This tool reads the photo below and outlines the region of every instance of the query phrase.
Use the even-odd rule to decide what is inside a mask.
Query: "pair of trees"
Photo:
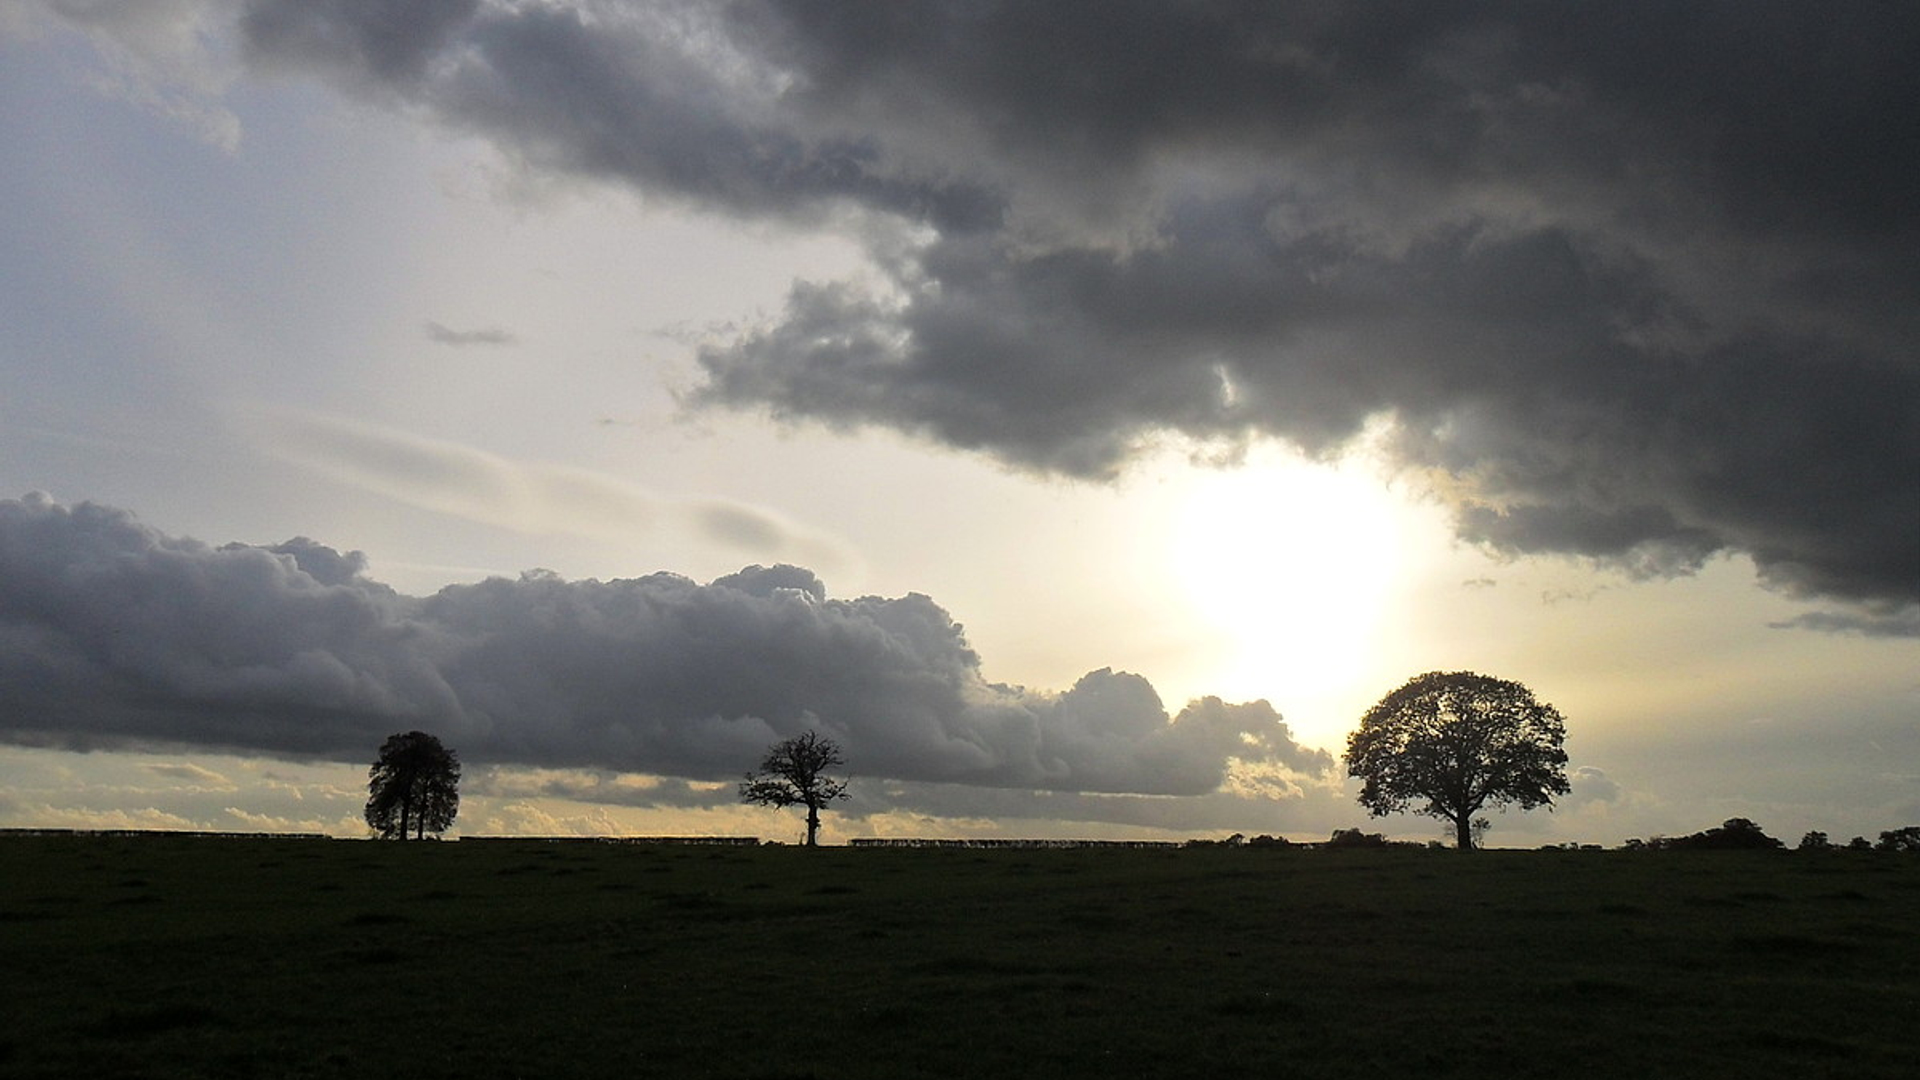
[[[1551,805],[1553,796],[1571,791],[1565,775],[1565,719],[1521,684],[1468,672],[1434,672],[1416,677],[1372,707],[1348,741],[1348,773],[1365,781],[1359,800],[1375,817],[1408,809],[1452,822],[1460,850],[1473,849],[1489,824],[1481,811],[1513,804],[1525,809]],[[847,797],[847,782],[828,776],[828,771],[845,763],[837,745],[812,731],[772,745],[758,770],[749,773],[738,789],[743,801],[777,807],[806,806],[808,847],[816,846],[820,812],[834,800]]]
[[[1518,804],[1523,810],[1551,804],[1553,796],[1567,794],[1564,717],[1521,684],[1470,672],[1434,672],[1416,677],[1371,708],[1348,741],[1348,773],[1365,781],[1359,800],[1375,817],[1407,809],[1453,822],[1459,849],[1472,849],[1489,823],[1478,814],[1489,808]],[[811,730],[770,747],[758,770],[749,773],[738,789],[743,801],[777,807],[806,806],[808,847],[816,846],[820,812],[834,800],[847,797],[847,783],[827,774],[845,762],[836,744]]]
[[[450,827],[458,813],[460,766],[457,755],[429,733],[412,731],[388,737],[369,771],[369,795],[364,818],[381,838],[420,839],[430,832],[437,834]],[[807,847],[817,846],[820,812],[834,800],[847,797],[847,782],[827,774],[845,763],[837,744],[810,730],[800,736],[772,745],[758,770],[748,774],[739,791],[745,801],[780,807],[803,805],[807,808]]]
[[[434,736],[417,730],[390,736],[380,748],[379,757],[369,770],[369,798],[365,808],[365,819],[379,837],[394,839],[423,839],[428,832],[439,834],[451,826],[457,814],[459,803],[458,785],[461,771],[457,755]]]

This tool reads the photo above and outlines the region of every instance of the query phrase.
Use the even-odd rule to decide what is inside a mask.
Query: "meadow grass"
[[[1920,858],[1862,853],[1309,851],[1236,848],[1133,850],[795,849],[520,842],[436,843],[4,836],[0,851],[0,1077],[437,1077],[664,1076],[858,1080],[865,1077],[1904,1076],[1920,1058]]]

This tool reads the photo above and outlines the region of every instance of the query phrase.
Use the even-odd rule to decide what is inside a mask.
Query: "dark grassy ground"
[[[166,838],[0,837],[0,1077],[499,1077],[522,1076],[906,1077],[1911,1076],[1920,1055],[1920,859],[1884,854],[1195,850],[1075,851],[647,847],[519,842],[419,844]]]

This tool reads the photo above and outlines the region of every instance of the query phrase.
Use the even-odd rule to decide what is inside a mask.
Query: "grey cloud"
[[[1911,344],[1920,334],[1920,220],[1906,211],[1919,147],[1907,129],[1920,88],[1920,12],[1898,5],[1608,4],[1604,5],[912,4],[742,2],[728,5],[259,3],[241,21],[241,50],[259,70],[300,70],[495,143],[530,167],[627,184],[655,197],[735,214],[846,226],[869,239],[883,287],[803,282],[777,321],[701,350],[707,380],[694,401],[844,425],[884,425],[1037,470],[1106,478],[1167,437],[1231,447],[1261,437],[1331,453],[1374,421],[1391,421],[1390,453],[1454,501],[1462,535],[1500,550],[1589,556],[1647,574],[1685,573],[1716,551],[1750,554],[1767,582],[1788,592],[1907,609],[1920,602],[1920,373]]]
[[[700,780],[733,779],[775,739],[815,725],[842,742],[862,776],[1056,791],[1199,795],[1221,789],[1235,763],[1309,777],[1331,768],[1327,753],[1300,747],[1272,706],[1200,699],[1171,719],[1145,678],[1100,669],[1059,695],[987,682],[959,624],[928,596],[836,598],[805,568],[753,566],[705,586],[668,572],[631,580],[570,582],[542,570],[409,598],[363,576],[360,555],[343,556],[306,538],[271,547],[208,545],[161,535],[114,508],[31,497],[0,505],[0,740],[61,747],[194,746],[358,762],[398,727],[432,729],[471,762],[653,774]]]
[[[661,195],[757,214],[816,218],[847,202],[950,223],[990,217],[993,201],[982,192],[932,176],[899,176],[865,137],[795,129],[792,116],[779,115],[778,94],[755,58],[725,38],[717,7],[693,3],[646,5],[485,5],[463,0],[414,6],[339,0],[314,4],[255,0],[239,25],[242,50],[258,68],[316,73],[355,95],[391,100],[425,111],[443,123],[484,135],[532,166],[638,184]]]
[[[428,321],[425,325],[426,337],[435,342],[457,347],[475,345],[513,345],[518,339],[509,331],[495,327],[470,330],[456,330],[434,321]]]
[[[265,551],[290,557],[298,569],[321,585],[336,586],[352,584],[359,579],[367,564],[366,556],[360,551],[341,552],[305,537],[295,537],[282,543],[265,547]],[[229,549],[246,545],[227,545]]]
[[[756,565],[745,568],[734,574],[724,576],[713,581],[712,586],[731,588],[762,598],[773,598],[784,590],[790,590],[817,601],[824,601],[826,597],[825,585],[814,573],[803,568],[782,564],[770,568]]]
[[[248,4],[242,20],[243,36],[256,51],[283,57],[299,56],[316,68],[339,69],[353,78],[412,84],[423,78],[436,52],[449,44],[462,25],[470,21],[480,7],[479,0],[413,0],[407,3],[388,3],[377,0],[316,0],[312,2]]]
[[[1847,612],[1823,611],[1810,612],[1791,619],[1768,624],[1775,629],[1803,629],[1884,638],[1920,637],[1920,606],[1881,605],[1864,610]]]
[[[302,569],[298,556],[255,547],[211,548],[199,542],[157,535],[118,510],[85,503],[69,508],[33,496],[0,504],[0,657],[10,739],[70,746],[179,743],[272,748],[287,754],[329,755],[366,738],[366,717],[428,717],[454,708],[453,695],[398,615],[401,599],[377,583],[328,584]],[[307,563],[337,571],[344,557],[318,559],[308,550]],[[261,742],[261,722],[274,717],[272,740]]]
[[[1348,265],[1315,273],[1316,254],[1274,251],[1258,260],[1204,252],[1199,242],[1116,260],[1090,253],[1039,256],[979,270],[935,244],[936,284],[895,308],[834,285],[796,289],[782,323],[700,354],[709,374],[704,401],[769,403],[778,414],[848,423],[892,423],[956,446],[990,451],[1035,468],[1104,477],[1166,431],[1226,443],[1261,434],[1285,437],[1313,452],[1331,451],[1384,411],[1397,420],[1391,447],[1405,466],[1449,475],[1461,535],[1512,552],[1560,552],[1611,561],[1639,573],[1684,573],[1723,548],[1747,551],[1770,582],[1798,593],[1911,602],[1919,594],[1920,446],[1911,417],[1920,398],[1920,375],[1894,355],[1758,336],[1687,355],[1632,345],[1607,324],[1625,301],[1597,300],[1576,318],[1500,311],[1511,285],[1480,294],[1456,279],[1480,267],[1492,279],[1534,280],[1532,305],[1554,308],[1553,290],[1606,292],[1569,249],[1569,237],[1508,239],[1458,238],[1403,253],[1393,265],[1344,256]],[[1234,286],[1196,289],[1211,273],[1248,264]]]

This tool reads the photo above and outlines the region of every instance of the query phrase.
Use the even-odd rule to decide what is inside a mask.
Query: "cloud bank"
[[[301,537],[273,546],[207,544],[159,534],[118,509],[87,503],[67,507],[40,495],[0,503],[0,740],[71,749],[193,747],[360,763],[394,730],[431,729],[471,763],[652,774],[696,780],[732,780],[772,742],[814,726],[841,742],[861,777],[1072,793],[1208,795],[1242,774],[1268,778],[1276,791],[1332,768],[1328,753],[1299,746],[1271,705],[1200,699],[1171,718],[1150,684],[1140,676],[1100,669],[1057,695],[987,681],[960,625],[929,597],[833,599],[809,569],[753,566],[705,585],[666,572],[628,581],[567,581],[542,570],[410,598],[364,576],[365,559]]]
[[[623,184],[659,200],[740,216],[846,228],[868,238],[880,283],[800,282],[773,321],[703,348],[701,402],[841,425],[882,425],[1037,471],[1103,478],[1167,440],[1228,448],[1264,437],[1327,453],[1384,421],[1394,457],[1453,505],[1460,535],[1502,551],[1589,557],[1645,574],[1687,573],[1717,551],[1745,552],[1774,587],[1867,605],[1879,626],[1901,628],[1920,595],[1920,377],[1915,216],[1906,211],[1917,152],[1907,118],[1920,94],[1920,12],[1894,4],[1827,9],[1744,4],[1470,5],[732,3],[728,5],[259,2],[233,28],[251,70],[305,76],[491,142],[528,169]]]

